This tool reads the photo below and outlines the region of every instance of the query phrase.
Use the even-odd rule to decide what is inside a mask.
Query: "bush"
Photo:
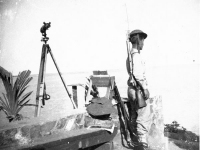
[[[174,144],[181,148],[189,150],[199,150],[199,142],[193,142],[183,141],[177,140],[173,140]]]
[[[13,79],[13,77],[11,73],[4,69],[5,68],[0,67],[0,78],[2,79],[6,92],[1,94],[4,96],[0,97],[0,111],[2,110],[6,115],[9,121],[9,122],[17,120],[21,120],[23,118],[21,114],[18,113],[21,111],[21,110],[30,100],[31,99],[27,100],[27,98],[31,95],[32,91],[25,94],[24,93],[27,88],[29,83],[32,79],[32,77],[29,77],[31,72],[28,70],[29,71],[24,71],[18,75],[16,80],[14,84]]]
[[[181,140],[185,141],[186,139],[184,135],[184,134],[170,133],[169,131],[168,136],[168,137],[172,139]]]
[[[174,144],[181,148],[189,150],[199,150],[199,136],[198,136],[194,133],[190,131],[186,131],[186,128],[182,127],[180,130],[179,124],[175,121],[173,121],[172,124],[166,124],[165,127],[165,136],[167,136],[170,140],[174,142]]]

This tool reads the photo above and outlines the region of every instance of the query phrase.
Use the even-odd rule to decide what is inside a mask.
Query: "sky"
[[[47,32],[49,39],[48,43],[50,46],[55,59],[59,68],[62,73],[71,72],[80,72],[96,70],[110,70],[108,69],[118,70],[125,69],[125,61],[127,56],[126,41],[126,35],[128,30],[140,29],[148,34],[143,47],[142,54],[146,62],[147,67],[186,65],[191,64],[200,65],[200,55],[199,51],[200,45],[199,29],[200,25],[200,0],[106,0],[61,0],[57,1],[53,0],[0,0],[0,66],[11,72],[15,75],[24,70],[31,70],[31,74],[38,74],[43,42],[41,42],[42,34],[39,32],[44,22],[51,22],[51,26]],[[56,73],[57,71],[49,54],[48,53],[46,73]],[[195,104],[199,103],[196,100]]]
[[[124,61],[127,57],[126,44],[126,36],[127,30],[141,29],[148,34],[143,51],[144,58],[149,66],[156,66],[180,64],[190,64],[199,63],[199,0],[153,0],[151,1],[143,0],[62,0],[57,1],[51,0],[13,0],[11,4],[7,0],[7,5],[3,5],[6,1],[0,0],[1,16],[1,22],[0,65],[14,74],[18,74],[18,72],[29,69],[35,74],[38,74],[42,47],[40,28],[41,28],[44,22],[51,22],[51,26],[47,32],[47,36],[51,39],[48,41],[55,59],[61,71],[65,72],[91,70],[98,69],[120,69],[125,67]],[[47,65],[47,73],[57,72],[50,56],[48,56]]]

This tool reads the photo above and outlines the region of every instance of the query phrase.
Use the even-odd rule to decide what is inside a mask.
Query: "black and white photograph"
[[[0,150],[130,150],[199,150],[199,142],[200,60],[200,0],[56,0],[0,0]]]

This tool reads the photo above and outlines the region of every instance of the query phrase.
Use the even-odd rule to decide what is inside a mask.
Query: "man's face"
[[[143,48],[144,42],[144,38],[141,38],[139,41],[139,45],[138,46],[139,50],[142,50]]]

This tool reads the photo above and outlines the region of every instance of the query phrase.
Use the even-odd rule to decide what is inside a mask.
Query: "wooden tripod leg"
[[[48,51],[50,54],[55,65],[59,75],[62,81],[64,86],[71,101],[74,109],[77,109],[77,107],[74,101],[71,97],[71,94],[70,94],[68,89],[62,76],[57,64],[55,60],[52,51],[51,53],[51,49],[48,44]]]
[[[48,46],[47,44],[43,44],[41,57],[40,66],[38,78],[37,88],[36,97],[36,102],[35,113],[35,117],[38,117],[40,114],[41,104],[44,87],[45,80],[46,66],[47,56]]]

